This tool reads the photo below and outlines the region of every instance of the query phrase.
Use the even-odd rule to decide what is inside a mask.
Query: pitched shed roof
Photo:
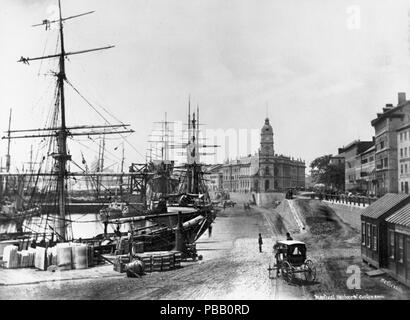
[[[361,214],[361,216],[368,217],[375,219],[380,218],[384,214],[397,205],[409,198],[410,198],[410,195],[406,194],[400,194],[388,193],[365,209]]]
[[[397,224],[403,226],[410,227],[410,204],[408,204],[386,219],[387,222]]]

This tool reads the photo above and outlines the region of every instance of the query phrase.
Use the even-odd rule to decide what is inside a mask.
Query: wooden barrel
[[[153,255],[152,260],[152,271],[161,271],[162,269],[162,256],[158,255]]]
[[[126,271],[127,277],[137,277],[138,275],[142,275],[144,272],[144,266],[142,261],[138,260],[134,260],[126,265]]]
[[[163,254],[162,255],[162,269],[163,271],[167,271],[170,270],[171,266],[171,259],[173,256],[174,255],[169,253],[165,253]]]
[[[144,266],[144,271],[147,272],[151,272],[152,270],[152,259],[151,255],[145,255],[137,257],[143,262]]]
[[[179,268],[181,266],[182,254],[181,252],[175,252],[173,253],[174,255],[174,268]]]

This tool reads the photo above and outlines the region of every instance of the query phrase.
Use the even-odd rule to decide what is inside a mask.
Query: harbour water
[[[97,213],[90,213],[86,214],[72,214],[67,218],[72,221],[68,228],[69,235],[71,236],[71,232],[74,239],[83,238],[90,238],[95,236],[104,232],[104,225]],[[47,224],[53,226],[54,217],[50,216],[47,220],[44,215],[43,217],[33,217],[29,220],[24,221],[23,226],[23,232],[36,232],[40,234],[44,233],[46,229],[48,233],[51,232],[50,228],[47,228]],[[5,223],[0,225],[0,233],[12,233],[17,231],[15,222]],[[107,230],[108,234],[114,232],[117,226],[109,223]],[[119,226],[121,232],[127,232],[129,229],[129,224],[123,224]]]

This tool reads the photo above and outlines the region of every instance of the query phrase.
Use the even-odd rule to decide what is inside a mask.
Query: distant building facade
[[[375,153],[375,144],[373,146],[366,150],[360,154],[360,162],[361,166],[360,171],[360,177],[357,181],[359,185],[359,189],[366,192],[367,196],[376,196],[376,189],[377,181],[376,176]]]
[[[410,124],[406,124],[397,130],[397,139],[398,161],[398,187],[399,193],[404,193],[409,194],[410,172]]]
[[[343,154],[339,154],[337,155],[333,155],[331,156],[329,161],[329,165],[338,166],[344,166],[345,162],[345,158]],[[339,148],[339,152],[341,151]]]
[[[222,166],[222,164],[216,164],[218,165],[213,165],[207,168],[206,172],[207,174],[205,178],[206,183],[208,187],[208,190],[214,192],[219,191],[223,189],[223,174],[221,170]]]
[[[290,157],[275,154],[274,149],[273,129],[267,117],[261,131],[260,147],[257,153],[235,160],[224,163],[222,167],[223,189],[230,192],[264,192],[283,191],[292,188],[305,188],[305,162],[301,160],[296,160]]]
[[[370,186],[368,182],[369,177],[368,176],[372,170],[371,165],[372,161],[374,165],[374,153],[372,158],[372,153],[371,149],[374,145],[374,141],[364,141],[356,140],[344,147],[339,149],[339,157],[342,156],[344,157],[345,170],[345,191],[366,191],[366,192],[370,189],[375,189]]]
[[[381,196],[389,192],[398,193],[400,184],[399,181],[399,174],[398,170],[399,166],[398,147],[397,130],[410,122],[410,101],[407,101],[405,93],[398,93],[398,103],[395,107],[391,104],[387,104],[382,113],[378,113],[377,116],[371,123],[375,130],[375,149],[376,178],[377,182],[376,187],[376,195]]]

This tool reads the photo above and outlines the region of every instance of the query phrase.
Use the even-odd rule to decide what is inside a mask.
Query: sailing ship
[[[173,160],[168,160],[167,151],[169,145],[167,139],[162,141],[163,145],[161,149],[161,159],[150,159],[144,170],[146,178],[138,184],[144,186],[145,202],[142,207],[132,213],[123,209],[128,207],[122,203],[114,202],[113,205],[101,211],[102,216],[110,223],[115,224],[129,223],[133,242],[143,242],[144,251],[159,251],[176,249],[186,252],[188,248],[192,248],[194,244],[216,219],[217,209],[213,207],[204,179],[204,171],[200,162],[200,147],[218,147],[209,145],[200,145],[198,137],[199,133],[198,124],[199,120],[195,113],[191,117],[189,103],[188,118],[188,141],[179,145],[172,145],[172,147],[185,149],[186,155],[186,163],[176,166]],[[146,225],[141,225],[142,221]]]
[[[67,76],[65,64],[66,57],[109,49],[115,47],[111,45],[103,47],[70,52],[66,51],[65,47],[63,23],[69,20],[91,14],[95,11],[87,12],[63,18],[62,13],[61,0],[58,0],[58,19],[53,20],[43,19],[42,23],[33,25],[33,27],[44,26],[47,32],[52,24],[58,25],[58,37],[59,53],[32,58],[22,56],[18,62],[28,65],[33,61],[41,61],[47,59],[58,59],[58,70],[52,74],[56,77],[55,104],[51,119],[45,128],[14,130],[8,130],[8,135],[2,139],[11,139],[34,138],[48,139],[48,157],[43,158],[38,172],[22,173],[2,173],[1,176],[6,179],[10,178],[17,179],[30,177],[30,179],[35,181],[35,189],[41,191],[25,197],[21,193],[17,193],[16,197],[23,202],[22,210],[11,215],[11,218],[19,217],[20,220],[26,220],[25,229],[29,229],[30,221],[34,214],[39,215],[45,220],[44,229],[41,233],[44,237],[49,236],[56,237],[57,241],[62,242],[72,240],[73,235],[68,232],[71,226],[69,197],[68,190],[69,180],[81,177],[90,177],[99,182],[97,178],[108,175],[104,173],[91,173],[78,166],[83,172],[70,172],[68,165],[74,162],[68,150],[67,137],[89,136],[116,134],[120,135],[133,132],[126,123],[114,124],[68,126],[66,122],[66,115],[65,86],[70,85],[86,103],[91,104],[72,84]],[[31,230],[38,236],[39,230]],[[20,226],[17,231],[22,231]]]
[[[212,205],[204,182],[202,166],[199,160],[199,107],[191,118],[189,101],[188,120],[188,141],[180,146],[187,151],[187,163],[178,167],[167,158],[142,164],[131,163],[129,172],[114,173],[90,172],[78,166],[83,172],[71,172],[69,164],[74,162],[68,150],[67,141],[68,137],[116,134],[132,133],[130,125],[122,123],[114,124],[68,126],[66,122],[66,112],[65,85],[70,85],[86,102],[90,104],[71,83],[66,75],[65,59],[69,56],[111,49],[113,45],[67,53],[65,47],[63,25],[65,21],[94,13],[92,11],[63,18],[62,13],[61,0],[58,0],[59,18],[55,20],[46,20],[33,26],[45,26],[47,31],[51,24],[57,24],[59,32],[59,53],[35,58],[21,57],[19,62],[29,65],[33,61],[48,59],[59,59],[58,71],[54,73],[56,77],[56,97],[52,121],[46,128],[36,129],[9,130],[6,139],[35,138],[49,138],[49,155],[52,160],[51,170],[32,173],[25,173],[23,177],[35,177],[35,189],[40,189],[39,194],[32,194],[20,215],[27,222],[24,226],[26,230],[19,228],[20,232],[29,231],[29,224],[34,215],[41,215],[43,230],[31,230],[30,236],[40,236],[51,241],[64,242],[75,240],[71,228],[73,221],[70,217],[70,198],[67,187],[69,180],[84,177],[92,178],[100,186],[100,178],[105,176],[118,177],[122,189],[124,177],[128,180],[127,195],[121,191],[120,196],[101,211],[101,220],[102,224],[128,225],[133,241],[143,242],[145,250],[156,251],[175,249],[184,250],[195,242],[208,228],[213,222],[216,216],[216,210]],[[18,177],[23,175],[6,172],[2,177]],[[96,235],[95,239],[109,238],[110,234]],[[137,201],[123,201],[126,197]],[[89,241],[93,239],[82,239],[82,241]],[[80,206],[86,203],[79,201]],[[46,162],[45,156],[42,162]]]

